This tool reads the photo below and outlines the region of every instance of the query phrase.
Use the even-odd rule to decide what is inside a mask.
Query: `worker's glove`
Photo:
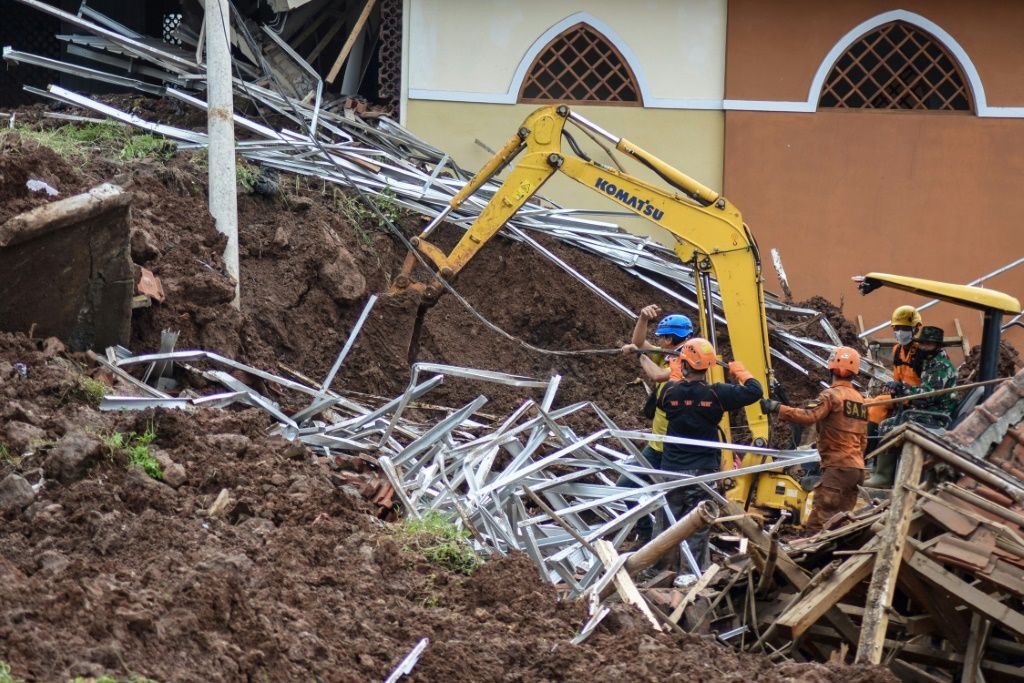
[[[782,404],[779,401],[770,399],[760,399],[760,405],[761,409],[764,414],[771,414],[779,411]]]
[[[741,384],[754,377],[745,367],[742,362],[733,360],[735,361],[728,363],[729,374],[737,379]]]
[[[884,388],[885,392],[895,398],[907,395],[907,385],[902,382],[894,381],[886,384]]]

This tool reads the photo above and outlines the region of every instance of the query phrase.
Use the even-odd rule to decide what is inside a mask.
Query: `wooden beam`
[[[967,641],[964,653],[964,662],[960,680],[960,683],[978,683],[982,678],[980,674],[980,666],[983,656],[987,639],[991,626],[991,622],[975,612],[972,619],[970,635]]]
[[[850,556],[838,567],[830,577],[822,581],[777,618],[777,627],[791,639],[795,639],[801,635],[830,609],[836,606],[839,601],[843,599],[850,590],[859,584],[870,574],[875,563],[875,554]],[[878,537],[866,544],[865,549],[874,549],[878,547]]]
[[[919,644],[887,639],[885,643],[885,649],[898,651],[898,658],[906,662],[913,662],[941,668],[951,671],[958,670],[963,660],[963,654],[933,648]],[[985,659],[980,665],[983,672],[994,674],[997,680],[1024,683],[1024,668],[1013,664],[1007,664]],[[808,638],[812,637],[825,644],[834,644],[842,642],[838,634],[831,629],[821,626],[813,626],[808,633]]]
[[[802,590],[810,583],[810,578],[788,554],[780,548],[777,551],[775,570],[784,577],[787,582],[798,590]],[[833,605],[823,616],[852,646],[857,642],[858,630],[853,621]],[[734,523],[745,536],[767,556],[772,540],[757,523],[745,516]],[[742,506],[734,501],[728,501],[720,505],[726,515],[739,515],[745,512]]]
[[[946,678],[940,677],[927,672],[923,669],[908,663],[899,659],[894,659],[889,666],[893,673],[902,681],[906,683],[948,683]]]
[[[631,578],[622,566],[616,573],[612,582],[624,603],[633,605],[643,613],[657,631],[663,631],[658,620],[653,614]],[[593,544],[600,560],[608,568],[612,568],[616,563],[619,556],[613,545],[605,540],[598,540]]]
[[[881,533],[877,538],[880,542],[874,565],[866,602],[855,663],[864,664],[880,664],[883,652],[883,644],[889,620],[889,613],[895,589],[904,546],[917,496],[913,489],[919,483],[923,462],[923,451],[917,444],[904,442],[894,482],[888,518]]]
[[[957,644],[966,642],[970,632],[969,625],[963,614],[956,610],[954,600],[944,591],[937,591],[933,585],[927,582],[911,567],[907,563],[914,551],[908,547],[904,547],[904,564],[901,568],[898,577],[899,586],[914,602],[915,606],[925,611],[934,621],[940,634],[950,642]]]
[[[333,84],[343,64],[365,24],[375,4],[376,0],[368,0],[362,11],[325,80],[329,84]]]
[[[914,552],[908,563],[927,580],[948,592],[972,610],[991,620],[1000,624],[1005,628],[1024,637],[1024,615],[1014,610],[993,597],[963,580],[920,552],[916,541],[911,539],[907,542],[914,546]]]

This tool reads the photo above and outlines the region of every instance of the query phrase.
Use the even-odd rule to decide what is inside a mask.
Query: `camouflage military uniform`
[[[933,356],[925,361],[921,373],[921,385],[916,387],[907,387],[905,395],[913,395],[952,387],[956,384],[957,372],[955,367],[944,350],[940,350]],[[958,397],[956,391],[946,394],[924,399],[909,402],[911,409],[945,413],[951,416],[957,405]]]
[[[957,378],[957,370],[944,350],[940,350],[933,356],[925,360],[920,373],[921,379],[920,387],[904,385],[902,395],[910,396],[948,388],[955,385]],[[933,412],[952,416],[956,408],[959,398],[955,391],[947,394],[907,402],[903,407],[904,410]],[[912,414],[906,417],[899,414],[883,421],[880,426],[880,433],[884,434],[908,419],[929,427],[944,427],[940,420],[931,419],[927,416]]]

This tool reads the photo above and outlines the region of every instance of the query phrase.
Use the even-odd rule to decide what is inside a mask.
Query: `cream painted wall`
[[[573,109],[608,131],[628,139],[714,189],[722,188],[724,135],[724,113],[720,111],[641,109],[635,107],[577,106]],[[502,105],[410,100],[406,117],[409,128],[431,144],[449,153],[460,166],[470,172],[477,170],[492,156],[474,141],[479,140],[493,149],[499,148],[515,131],[536,105]],[[561,174],[556,174],[542,190],[540,194],[566,207],[614,211],[618,209],[615,204]],[[652,235],[667,245],[673,243],[667,232],[648,222],[631,215],[627,217],[604,218],[638,234]],[[645,168],[618,155],[626,171],[664,187],[664,182]],[[595,161],[609,164],[607,156],[581,132],[573,136]]]
[[[660,106],[671,106],[677,100],[722,100],[724,91],[726,16],[726,0],[589,0],[582,9],[580,3],[563,0],[521,0],[513,4],[481,0],[406,0],[408,27],[405,48],[409,56],[408,91],[413,98],[424,91],[503,96],[512,87],[513,76],[530,47],[551,27],[581,10],[610,29],[636,58],[631,64],[638,78],[646,84],[647,106],[659,106],[653,99],[666,100]]]

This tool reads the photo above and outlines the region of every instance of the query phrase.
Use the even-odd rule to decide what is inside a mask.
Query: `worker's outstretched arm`
[[[721,402],[723,408],[727,410],[734,410],[757,403],[763,397],[763,387],[755,378],[749,377],[741,384],[730,384],[718,383],[711,386]]]
[[[830,414],[832,409],[832,404],[827,395],[823,392],[813,404],[808,408],[797,408],[783,405],[779,409],[779,416],[781,420],[804,425],[809,425],[819,422]]]

